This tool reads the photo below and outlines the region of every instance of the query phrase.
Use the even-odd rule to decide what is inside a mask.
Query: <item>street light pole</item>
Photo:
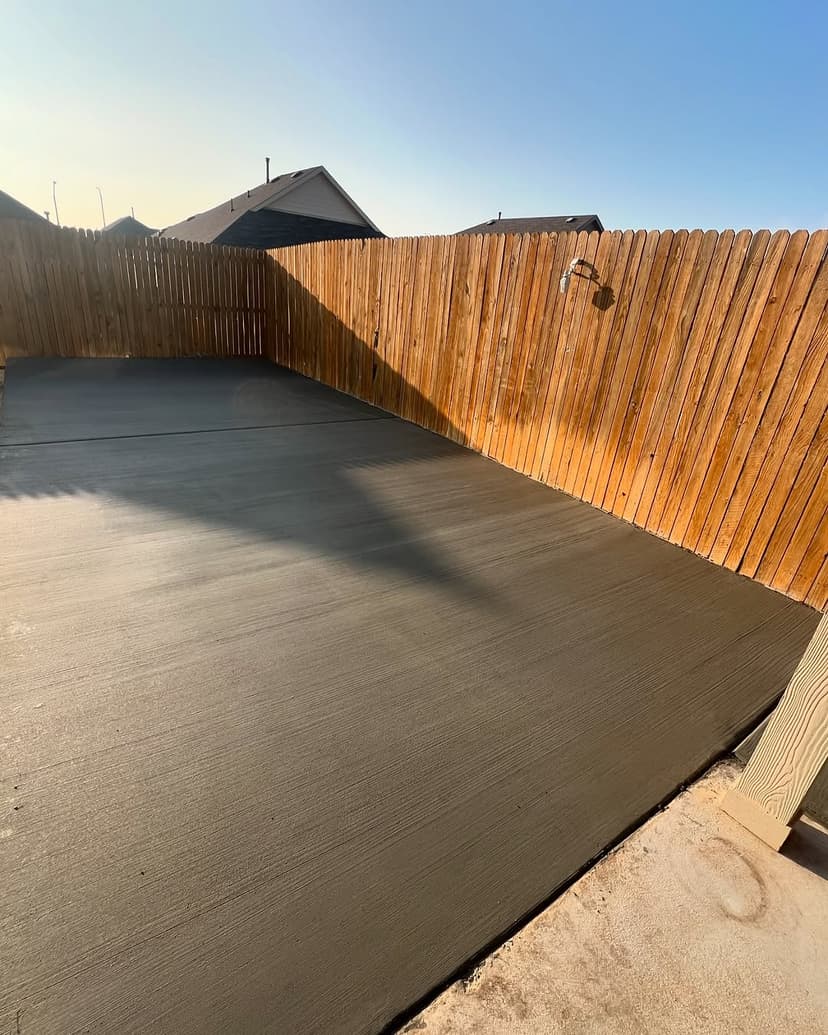
[[[106,224],[103,197],[101,188],[99,186],[95,188],[97,189],[99,195],[102,219],[102,226],[103,228]]]

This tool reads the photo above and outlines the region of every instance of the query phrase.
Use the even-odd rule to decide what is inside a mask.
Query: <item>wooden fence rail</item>
[[[828,261],[828,232],[681,231],[498,235],[333,242],[274,250],[274,315],[269,337],[272,359],[420,424],[715,561],[823,610],[828,606]],[[581,259],[564,294],[558,283],[574,259]]]
[[[213,356],[262,356],[266,349],[266,269],[270,260],[261,252],[155,238],[144,239],[103,237],[98,232],[67,229],[32,222],[5,220],[0,223],[0,356],[114,356],[159,357],[196,355]]]

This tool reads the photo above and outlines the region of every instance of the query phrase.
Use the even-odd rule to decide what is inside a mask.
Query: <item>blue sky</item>
[[[3,1],[4,42],[0,78],[0,187],[39,211],[52,208],[51,181],[56,178],[61,221],[73,225],[100,226],[97,186],[102,186],[108,221],[130,211],[154,226],[168,225],[262,181],[266,153],[274,173],[323,163],[383,230],[390,234],[448,233],[490,217],[597,211],[608,227],[814,227],[828,225],[828,77],[824,52],[828,15],[825,4],[715,3],[416,3],[304,0],[298,3],[62,3]]]

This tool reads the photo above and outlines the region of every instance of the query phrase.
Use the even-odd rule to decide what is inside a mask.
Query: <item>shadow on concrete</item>
[[[118,499],[184,517],[202,528],[226,527],[267,541],[294,543],[320,555],[337,557],[356,567],[390,570],[414,580],[445,585],[454,593],[480,601],[492,598],[470,574],[457,572],[445,552],[428,539],[433,526],[410,494],[426,475],[420,470],[408,477],[399,470],[457,456],[457,445],[263,360],[113,360],[35,359],[9,361],[6,405],[0,428],[0,498],[41,497],[87,494]],[[458,498],[447,505],[461,524],[464,501]],[[378,365],[377,375],[392,377]]]

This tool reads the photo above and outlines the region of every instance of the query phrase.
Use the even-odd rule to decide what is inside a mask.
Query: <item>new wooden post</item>
[[[780,702],[770,720],[736,787],[728,792],[722,802],[722,809],[776,850],[780,848],[800,812],[803,801],[813,781],[828,757],[828,613],[822,618]]]

